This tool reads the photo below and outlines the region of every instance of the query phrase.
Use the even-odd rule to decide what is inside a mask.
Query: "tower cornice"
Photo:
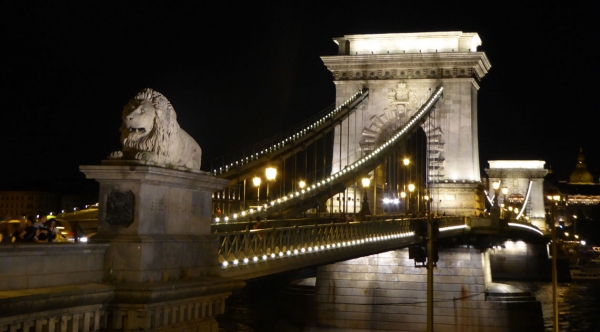
[[[391,54],[322,56],[321,59],[334,76],[335,80],[376,79],[411,79],[434,78],[451,78],[470,77],[474,76],[480,79],[484,77],[492,66],[484,52],[441,52],[439,53],[413,53]]]

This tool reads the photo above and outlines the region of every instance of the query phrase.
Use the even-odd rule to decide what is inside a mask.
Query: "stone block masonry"
[[[318,326],[351,331],[425,331],[427,327],[427,272],[425,268],[415,268],[413,260],[408,259],[408,249],[401,249],[320,267],[317,274],[315,298]],[[486,291],[492,283],[488,252],[467,248],[456,248],[440,251],[438,266],[434,271],[434,330],[439,331],[535,331],[543,328],[541,306],[538,301],[518,302],[486,301]]]

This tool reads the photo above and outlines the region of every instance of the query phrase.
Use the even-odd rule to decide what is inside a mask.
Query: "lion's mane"
[[[144,162],[149,162],[171,167],[181,167],[189,169],[200,170],[202,150],[195,140],[179,126],[174,108],[164,95],[147,87],[139,93],[126,104],[123,113],[123,123],[121,127],[121,142],[123,146],[122,151],[115,151],[107,157],[111,159],[138,160]],[[131,123],[132,119],[126,118],[132,114],[141,117],[146,121],[143,129],[149,131],[144,135],[138,135],[142,127],[134,128]],[[143,103],[150,103],[154,110],[152,118],[149,116],[148,109],[144,110]]]
[[[146,88],[136,95],[131,102],[140,102],[144,100],[150,101],[155,109],[154,125],[152,131],[147,135],[136,141],[131,141],[127,139],[129,133],[127,128],[121,128],[122,132],[122,141],[124,149],[140,151],[148,151],[156,153],[159,159],[158,162],[166,162],[170,152],[169,148],[178,139],[180,127],[177,121],[176,114],[171,104],[164,95],[150,88]]]

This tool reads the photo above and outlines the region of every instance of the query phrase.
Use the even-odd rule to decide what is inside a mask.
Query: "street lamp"
[[[260,200],[260,190],[261,178],[257,176],[253,178],[253,183],[256,188],[257,186],[257,202],[261,201]]]
[[[505,185],[504,187],[502,187],[501,191],[503,195],[503,201],[504,209],[502,210],[506,210],[508,207],[510,210],[510,207],[506,199],[506,195],[508,194],[508,189]],[[509,216],[510,218],[510,213]]]
[[[404,215],[406,215],[406,208],[407,202],[405,198],[406,196],[406,194],[403,190],[400,194],[401,197],[403,201],[404,207]]]
[[[403,191],[406,191],[406,168],[407,170],[409,163],[410,165],[410,159],[406,158],[404,158],[403,161],[403,163],[405,167],[403,170],[403,180],[404,182],[403,187]],[[409,180],[410,182],[410,179]]]
[[[306,184],[306,182],[302,180],[300,180],[298,184],[299,187],[301,191],[305,188]],[[302,199],[301,197],[300,203],[300,207],[302,215],[303,216],[304,216],[304,212],[302,208]]]
[[[560,200],[560,195],[554,195],[546,197],[551,201],[552,206],[551,232],[552,269],[553,297],[553,311],[554,331],[558,332],[558,313],[557,290],[557,254],[556,233],[556,229],[555,225],[556,221],[556,206]]]
[[[409,195],[409,204],[411,204],[411,206],[409,206],[409,212],[411,212],[413,208],[412,205],[411,198],[412,200],[412,193],[415,189],[415,185],[411,183],[411,184],[408,185]]]
[[[265,173],[267,181],[267,200],[270,200],[269,191],[269,184],[270,182],[275,180],[277,172],[277,169],[273,167],[268,167],[267,169],[266,167]]]
[[[369,207],[367,193],[367,189],[369,188],[370,184],[370,180],[368,177],[364,177],[361,181],[363,188],[363,199],[361,205],[361,209],[359,213],[361,218],[360,218],[362,222],[362,220],[365,215],[370,215],[371,213]]]
[[[300,180],[298,184],[300,189],[301,189],[301,190],[305,188],[306,184],[306,182],[302,180]]]
[[[500,185],[500,181],[495,181],[491,184],[494,190],[494,195],[491,208],[490,215],[491,218],[496,219],[500,217],[500,214],[498,202],[498,190]]]

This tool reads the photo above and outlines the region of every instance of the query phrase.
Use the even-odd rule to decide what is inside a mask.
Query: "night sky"
[[[567,1],[475,2],[437,3],[433,1],[397,2],[337,2],[333,4],[303,2],[271,5],[250,1],[239,4],[225,1],[209,2],[167,2],[99,1],[57,2],[3,1],[0,10],[2,53],[1,80],[4,109],[1,113],[3,155],[0,184],[17,184],[47,179],[69,183],[83,180],[79,165],[99,164],[111,151],[120,149],[119,137],[120,115],[124,104],[143,88],[150,87],[164,94],[173,104],[181,127],[193,136],[203,149],[203,170],[209,170],[211,159],[271,137],[319,112],[334,102],[335,90],[331,74],[319,57],[337,54],[337,47],[331,38],[354,34],[450,31],[477,32],[483,41],[479,50],[486,53],[493,67],[479,84],[479,140],[481,169],[488,167],[487,160],[506,159],[527,159],[546,160],[560,179],[566,179],[575,166],[580,147],[586,155],[589,169],[597,181],[600,171],[600,151],[598,135],[598,78],[600,74],[599,2],[578,3]]]

